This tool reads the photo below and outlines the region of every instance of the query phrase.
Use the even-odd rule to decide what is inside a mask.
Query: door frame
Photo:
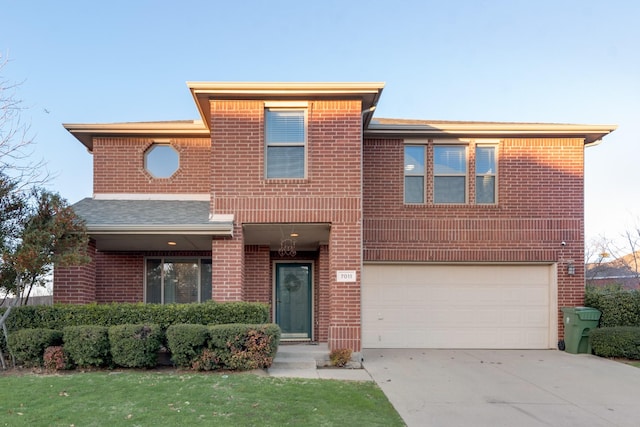
[[[305,264],[310,265],[310,297],[309,301],[310,327],[310,338],[303,338],[295,339],[297,338],[282,339],[282,341],[314,341],[315,335],[315,277],[314,273],[315,269],[315,264],[313,260],[284,260],[280,259],[272,261],[272,318],[274,323],[276,323],[277,315],[276,311],[277,309],[277,288],[276,290],[277,282],[277,268],[278,264]]]

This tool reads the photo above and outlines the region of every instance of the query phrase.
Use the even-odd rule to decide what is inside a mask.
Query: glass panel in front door
[[[282,331],[282,338],[287,339],[311,339],[311,264],[290,263],[292,264],[276,264],[276,320]]]

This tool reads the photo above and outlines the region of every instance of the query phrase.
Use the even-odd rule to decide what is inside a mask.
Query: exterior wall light
[[[567,274],[572,276],[576,274],[576,269],[574,263],[569,263],[567,266]]]

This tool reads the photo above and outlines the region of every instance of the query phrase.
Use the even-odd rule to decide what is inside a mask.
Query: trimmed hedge
[[[58,347],[60,353],[55,357],[50,357],[51,367],[59,368],[60,363],[66,362],[65,354],[69,354],[69,359],[80,367],[103,366],[111,362],[117,366],[133,368],[155,367],[158,363],[158,352],[165,337],[172,355],[172,360],[177,366],[199,370],[227,369],[232,370],[246,370],[270,367],[277,351],[281,334],[279,326],[275,324],[232,324],[207,326],[196,324],[179,324],[170,326],[165,333],[158,324],[126,324],[109,327],[90,325],[65,327],[63,332],[45,329],[24,329],[10,334],[10,343],[17,359],[27,366],[42,366],[45,349],[52,346],[59,346],[64,341],[64,347]]]
[[[590,339],[593,351],[597,356],[606,357],[618,357],[632,359],[640,359],[640,327],[626,327],[611,327],[595,329],[590,332]]]
[[[44,328],[61,330],[68,326],[96,325],[109,327],[124,324],[139,324],[146,323],[159,325],[164,330],[172,324],[201,324],[205,325],[239,323],[261,324],[269,322],[269,305],[262,303],[238,302],[230,302],[218,303],[211,300],[203,303],[185,304],[168,304],[164,305],[156,304],[132,303],[87,304],[83,305],[73,304],[56,304],[52,306],[24,306],[14,308],[6,322],[9,332],[27,328]],[[0,308],[0,315],[5,310]]]
[[[44,353],[47,347],[54,346],[60,346],[62,343],[63,333],[60,331],[42,328],[33,328],[29,329],[23,329],[15,332],[9,335],[8,344],[11,351],[18,363],[22,363],[26,366],[42,366]]]
[[[276,354],[280,339],[281,332],[279,326],[275,324],[230,324],[228,325],[214,325],[209,328],[210,334],[209,349],[216,354],[223,368],[233,370],[247,370],[270,367]]]
[[[171,353],[171,359],[175,365],[185,368],[192,367],[193,363],[207,346],[209,338],[209,331],[207,326],[196,324],[176,324],[168,327],[166,333],[167,342],[168,348]]]
[[[108,365],[110,361],[110,344],[107,327],[94,325],[83,325],[81,326],[68,326],[63,329],[63,335],[64,347],[73,362],[80,367],[84,368],[92,366],[98,367]]]
[[[602,312],[600,320],[600,327],[636,326],[640,328],[640,291],[636,290],[627,290],[617,287],[605,287],[603,288],[588,286],[585,293],[585,306],[596,308]]]
[[[153,367],[157,366],[158,352],[162,343],[164,335],[160,326],[155,324],[124,324],[110,327],[108,331],[109,340],[111,344],[111,353],[114,363],[119,366],[132,368]]]

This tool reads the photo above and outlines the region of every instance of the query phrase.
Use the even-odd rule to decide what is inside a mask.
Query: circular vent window
[[[163,144],[153,144],[145,153],[144,160],[145,164],[145,168],[154,178],[169,178],[178,170],[179,164],[179,154],[171,145]]]

